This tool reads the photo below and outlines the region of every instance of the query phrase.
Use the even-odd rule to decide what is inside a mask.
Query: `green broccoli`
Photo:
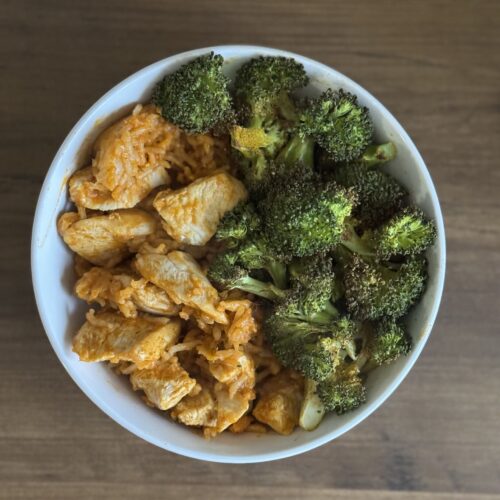
[[[296,165],[302,165],[312,171],[314,167],[314,160],[315,142],[313,138],[309,137],[303,137],[297,134],[294,134],[287,144],[282,148],[276,160],[282,165],[292,168]]]
[[[357,163],[370,168],[374,166],[382,165],[396,158],[397,150],[395,144],[391,142],[387,143],[379,144],[372,144],[365,150],[361,156],[356,162]]]
[[[334,304],[340,301],[345,295],[345,290],[342,276],[344,275],[339,272],[335,271],[332,287],[331,302]],[[337,266],[334,266],[334,269],[337,269]]]
[[[422,211],[413,207],[406,207],[394,215],[384,223],[372,230],[365,230],[360,237],[356,232],[355,219],[347,218],[345,224],[345,229],[340,243],[352,252],[366,257],[387,260],[392,258],[419,254],[423,252],[434,243],[437,234],[434,222],[426,218]]]
[[[332,341],[326,336],[329,328],[322,325],[317,325],[277,314],[272,314],[263,324],[264,333],[272,348],[273,353],[283,365],[309,374],[315,380],[320,380],[328,375],[333,369],[336,351]]]
[[[305,86],[309,81],[302,65],[289,58],[268,56],[251,59],[238,70],[235,81],[235,96],[243,126],[235,126],[231,131],[231,140],[233,148],[238,151],[237,162],[248,188],[253,192],[259,192],[269,181],[268,176],[273,174],[273,167],[269,165],[288,139],[288,134],[286,121],[295,115],[294,106],[289,94],[292,90]]]
[[[232,100],[228,89],[229,79],[222,73],[223,57],[212,52],[195,59],[182,66],[175,72],[165,76],[155,87],[152,98],[153,103],[160,107],[163,117],[189,133],[205,133],[215,129],[225,129],[233,120]]]
[[[317,393],[324,406],[326,411],[330,411],[340,415],[355,409],[366,401],[366,390],[359,372],[356,362],[344,362],[339,365],[329,377],[319,382],[316,388]]]
[[[322,183],[317,177],[301,177],[295,174],[287,184],[280,182],[274,183],[268,191],[265,199],[261,201],[258,208],[263,218],[264,229],[272,246],[281,254],[300,257],[313,255],[317,253],[328,251],[339,243],[345,230],[344,223],[347,217],[351,214],[356,202],[356,198],[353,192],[340,186],[333,182]]]
[[[273,280],[274,284],[284,290],[287,286],[287,269],[283,259],[279,259],[267,242],[266,238],[261,235],[256,234],[244,241],[236,251],[238,258],[238,263],[248,270],[263,269],[267,271]]]
[[[215,240],[224,242],[227,248],[233,248],[239,245],[247,236],[258,228],[260,224],[260,219],[252,203],[246,202],[240,202],[235,208],[224,215],[220,222],[215,235]]]
[[[272,347],[274,353],[284,366],[292,368],[302,373],[308,378],[318,381],[324,379],[330,375],[338,364],[352,351],[354,343],[354,326],[347,318],[341,318],[328,324],[317,324],[288,316],[277,309],[264,323],[264,332]]]
[[[303,65],[293,59],[279,56],[260,56],[250,60],[241,66],[237,72],[234,85],[236,102],[239,108],[243,110],[246,118],[246,123],[259,117],[278,114],[287,119],[293,119],[295,114],[294,107],[288,94],[307,85],[309,80]]]
[[[390,268],[380,263],[368,262],[355,255],[349,263],[344,276],[345,295],[349,312],[359,319],[378,319],[386,316],[397,318],[405,314],[412,305],[417,301],[424,291],[427,277],[425,259],[412,257],[407,261],[398,265],[394,265]]]
[[[380,166],[394,159],[397,154],[397,150],[395,144],[391,142],[380,144],[373,144],[367,147],[360,157],[347,163],[335,163],[325,150],[319,148],[318,157],[318,167],[324,171],[333,170],[342,165],[359,165],[368,168],[372,168],[376,166]]]
[[[306,315],[324,311],[326,307],[332,311],[330,301],[335,302],[333,299],[337,285],[333,264],[331,257],[321,254],[310,257],[305,257],[293,260],[288,267],[290,277],[290,281],[292,288],[298,288],[302,297],[301,303],[301,307]]]
[[[235,162],[247,188],[256,197],[265,190],[272,180],[280,171],[278,167],[273,161],[278,151],[283,145],[286,138],[286,133],[279,123],[275,122],[271,122],[270,124],[264,125],[260,128],[256,126],[249,128],[245,128],[238,126],[234,126],[231,130],[232,157]]]
[[[370,258],[376,256],[376,250],[374,244],[372,232],[368,230],[363,232],[361,236],[357,233],[356,220],[352,218],[346,218],[344,225],[344,230],[339,243],[353,253]]]
[[[306,99],[296,106],[291,138],[281,151],[278,157],[279,161],[287,165],[292,165],[299,162],[313,169],[314,164],[315,144],[321,146],[328,157],[325,163],[351,161],[359,157],[370,142],[373,134],[373,125],[369,118],[367,109],[358,105],[356,96],[343,91],[342,89],[335,91],[329,89],[315,99]],[[375,156],[376,152],[370,151],[368,161]],[[379,156],[383,156],[383,151],[379,151]],[[389,150],[384,153],[390,154]]]
[[[368,367],[374,367],[394,361],[403,355],[407,355],[412,346],[412,340],[401,323],[397,322],[393,319],[387,318],[383,318],[373,328],[368,338],[366,348],[369,356]]]
[[[330,300],[325,298],[320,290],[307,290],[300,286],[296,286],[288,291],[286,295],[280,302],[276,309],[278,314],[291,318],[316,324],[330,324],[340,313]]]
[[[355,357],[356,346],[355,339],[358,327],[348,317],[341,317],[339,312],[330,301],[333,289],[333,265],[331,259],[316,256],[293,261],[289,267],[291,287],[285,298],[276,302],[272,315],[266,320],[264,331],[276,355],[286,366],[294,368],[309,378],[319,380],[327,376],[346,355]]]
[[[335,162],[347,162],[357,159],[370,143],[373,135],[373,125],[369,117],[368,110],[358,104],[356,96],[341,89],[335,91],[328,89],[315,99],[309,99],[299,112],[296,128],[296,133],[303,139],[312,138],[318,145],[322,147]]]
[[[421,210],[414,207],[407,207],[375,230],[373,237],[377,254],[380,258],[387,259],[396,256],[414,255],[422,252],[432,245],[436,237],[436,227],[433,221],[427,219]]]
[[[211,264],[208,270],[207,276],[210,281],[218,287],[225,290],[238,289],[258,296],[270,300],[277,300],[282,299],[286,296],[286,292],[278,288],[271,283],[267,283],[251,277],[249,272],[236,264],[237,256],[232,252],[225,252],[217,255]]]
[[[339,165],[331,172],[330,176],[339,184],[347,188],[352,188],[357,194],[359,203],[353,212],[353,216],[359,221],[362,227],[367,228],[372,228],[377,226],[386,220],[400,209],[404,198],[407,194],[405,190],[397,181],[387,174],[377,169],[369,169],[360,162],[356,162],[352,164],[345,164]]]

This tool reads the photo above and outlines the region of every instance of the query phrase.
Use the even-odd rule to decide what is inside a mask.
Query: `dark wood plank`
[[[0,228],[2,232],[0,327],[2,342],[0,354],[0,498],[128,498],[144,496],[178,498],[279,498],[448,499],[497,498],[500,491],[500,352],[498,317],[500,306],[500,170],[497,163],[500,156],[500,3],[495,1],[442,0],[401,2],[392,0],[346,2],[328,0],[239,2],[231,0],[173,2],[169,0],[121,1],[3,0],[0,12]],[[408,130],[429,164],[445,212],[448,244],[448,273],[443,303],[433,335],[419,362],[396,394],[372,417],[338,440],[308,454],[275,463],[239,466],[202,463],[169,454],[146,444],[120,428],[90,403],[65,374],[45,338],[32,297],[29,264],[30,229],[38,191],[50,161],[69,128],[98,97],[128,74],[160,58],[186,49],[225,43],[253,43],[289,49],[320,60],[351,76],[382,100]]]

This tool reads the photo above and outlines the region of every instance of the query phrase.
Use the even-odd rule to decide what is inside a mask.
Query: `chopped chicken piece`
[[[92,310],[87,315],[87,320],[73,339],[73,351],[79,355],[81,361],[91,362],[104,361],[108,360],[115,363],[122,361],[130,361],[136,364],[138,368],[145,368],[155,361],[171,346],[176,343],[180,333],[181,325],[179,320],[144,315],[136,318],[125,318],[116,312],[105,311],[96,313]]]
[[[268,425],[274,430],[279,433],[285,435],[291,434],[296,426],[298,425],[301,405],[303,397],[303,384],[301,379],[295,374],[289,371],[284,371],[279,374],[267,380],[261,388],[262,394],[258,400],[253,412],[253,414],[259,421]]]
[[[209,318],[219,323],[226,324],[228,319],[225,314],[215,309],[219,301],[218,293],[205,276],[197,262],[187,253],[179,251],[172,251],[166,255],[156,254],[137,254],[135,266],[139,273],[147,280],[153,283],[165,291],[176,304],[184,304],[202,312]]]
[[[208,242],[215,233],[221,218],[226,212],[231,210],[241,201],[247,199],[247,192],[242,183],[227,173],[224,172],[198,179],[187,186],[175,191],[171,190],[162,191],[155,198],[154,205],[164,220],[163,226],[168,234],[177,241],[194,245],[203,245]]]
[[[250,356],[240,351],[229,351],[229,356],[227,351],[222,351],[223,354],[219,358],[209,362],[209,371],[216,380],[229,386],[230,396],[246,388],[250,389],[254,387],[255,383],[255,373],[253,360]]]
[[[133,207],[149,194],[155,187],[169,183],[170,179],[165,167],[169,167],[165,157],[166,152],[173,147],[173,143],[179,138],[180,131],[161,117],[152,106],[143,107],[139,104],[132,113],[105,130],[98,138],[95,145],[95,156],[91,166],[75,173],[69,183],[70,198],[79,206],[97,210],[110,210]]]
[[[160,288],[144,279],[132,281],[131,285],[134,290],[132,297],[138,309],[153,314],[157,314],[171,316],[176,315],[180,308],[171,300],[166,292]]]
[[[175,406],[171,412],[171,417],[180,422],[186,425],[193,426],[215,426],[216,422],[216,410],[215,401],[208,387],[204,387],[197,395],[189,395],[185,397]]]
[[[78,280],[75,286],[75,292],[78,297],[90,303],[95,302],[103,306],[109,306],[119,310],[126,317],[137,317],[137,310],[166,316],[175,315],[179,312],[179,307],[173,303],[165,291],[144,279],[135,277],[132,273],[122,269],[115,268],[110,270],[98,267],[93,267]]]
[[[161,410],[167,410],[175,406],[186,396],[187,396],[196,385],[196,380],[192,379],[189,375],[180,365],[176,357],[173,357],[160,362],[152,368],[136,370],[131,374],[130,379],[134,390],[143,390],[149,402]]]
[[[222,432],[231,425],[239,420],[249,409],[249,403],[253,396],[251,393],[236,393],[231,398],[228,388],[222,384],[216,384],[214,389],[217,405],[217,417],[215,426],[206,426],[204,430],[205,437],[213,437],[217,434]]]
[[[217,418],[215,424],[205,426],[205,433],[206,437],[212,437],[221,432],[237,421],[248,411],[250,402],[254,398],[255,372],[252,358],[243,352],[232,350],[216,350],[208,344],[198,348],[200,353],[208,359],[208,371],[218,382],[214,389],[217,411]]]
[[[155,232],[157,224],[153,216],[141,210],[135,209],[118,210],[109,214],[82,219],[74,212],[65,213],[58,219],[58,229],[66,244],[75,252],[85,259],[96,265],[101,265],[105,267],[112,267],[129,255],[129,245],[143,239],[149,235]]]
[[[131,208],[141,201],[142,197],[154,188],[169,183],[169,178],[167,172],[163,167],[152,170],[144,173],[142,180],[142,189],[135,189],[134,195],[129,191],[127,203],[122,199],[114,199],[111,192],[104,186],[96,181],[92,167],[86,167],[75,172],[69,181],[69,192],[71,200],[78,206],[95,210],[107,211],[125,208]]]

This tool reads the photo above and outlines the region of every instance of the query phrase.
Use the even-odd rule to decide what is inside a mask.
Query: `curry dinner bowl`
[[[81,390],[103,411],[123,427],[145,440],[169,451],[193,458],[217,462],[238,463],[262,462],[297,455],[329,442],[356,426],[378,408],[398,387],[415,363],[428,339],[439,308],[445,273],[445,238],[442,214],[432,179],[420,154],[408,135],[391,113],[365,89],[336,70],[303,56],[275,49],[255,46],[219,46],[195,50],[171,56],[139,71],[118,84],[101,98],[84,114],[65,139],[51,164],[41,190],[34,220],[31,249],[32,278],[37,305],[46,333],[60,361]],[[377,142],[393,141],[398,149],[398,157],[384,168],[410,192],[410,199],[436,222],[438,236],[435,245],[427,252],[429,277],[426,291],[420,302],[412,309],[407,319],[408,329],[415,345],[409,355],[371,373],[367,381],[367,402],[354,411],[340,416],[330,413],[315,430],[308,432],[297,428],[289,437],[276,434],[224,433],[209,441],[188,428],[175,423],[160,412],[145,405],[138,393],[133,392],[126,378],[118,375],[104,363],[82,363],[71,349],[71,339],[84,321],[86,305],[72,294],[75,278],[73,270],[73,256],[58,234],[56,224],[57,217],[71,206],[67,191],[67,180],[88,156],[90,146],[99,133],[113,121],[130,111],[136,103],[148,100],[154,84],[164,75],[190,60],[212,50],[225,58],[225,71],[230,77],[242,62],[257,55],[278,55],[292,57],[303,64],[311,80],[306,92],[315,93],[329,87],[342,88],[357,95],[360,103],[368,107],[375,126]]]

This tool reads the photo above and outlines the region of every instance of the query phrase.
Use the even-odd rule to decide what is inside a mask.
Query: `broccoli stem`
[[[235,283],[234,287],[246,292],[265,298],[269,300],[275,300],[284,298],[286,293],[285,291],[278,288],[270,283],[265,283],[256,279],[255,279],[248,276],[239,280]]]
[[[361,163],[367,167],[371,167],[383,164],[394,159],[396,156],[397,151],[395,145],[391,142],[386,143],[378,145],[372,145],[367,148],[364,152],[361,158]]]
[[[280,262],[275,262],[267,265],[265,268],[272,278],[274,283],[278,288],[283,289],[287,288],[287,272],[286,265]]]
[[[277,106],[281,115],[287,120],[293,122],[297,121],[297,112],[296,107],[292,100],[287,92],[281,92],[276,101]]]
[[[294,165],[298,163],[302,164],[312,169],[314,165],[314,140],[309,137],[303,138],[299,135],[295,135],[282,150],[278,156],[278,161],[286,164],[287,165]]]
[[[351,224],[347,223],[346,226],[346,230],[340,243],[347,248],[352,252],[360,255],[372,257],[375,256],[375,252],[369,243],[358,236]]]
[[[331,323],[332,319],[337,318],[340,314],[337,308],[329,301],[325,305],[324,309],[321,311],[313,314],[307,317],[304,317],[304,319],[313,323],[322,324],[327,324]]]
[[[371,366],[369,362],[370,358],[370,353],[367,349],[363,349],[358,355],[355,360],[355,363],[354,361],[356,367],[359,372],[367,373],[372,370],[376,366]]]

